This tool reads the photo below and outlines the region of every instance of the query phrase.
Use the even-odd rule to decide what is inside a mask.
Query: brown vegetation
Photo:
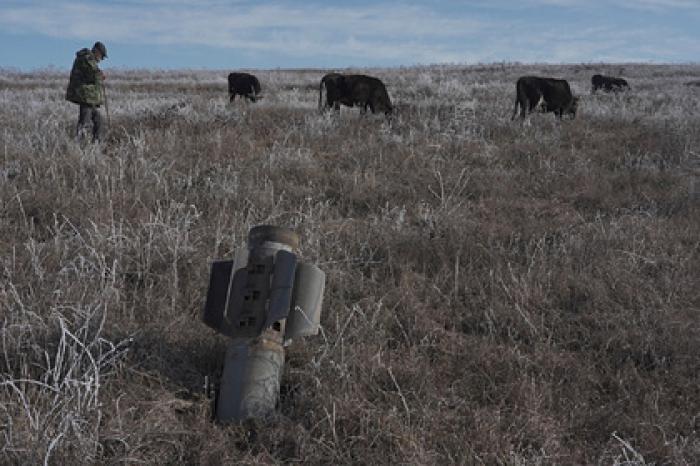
[[[507,65],[364,70],[383,79],[398,113],[392,121],[344,108],[339,116],[317,113],[317,84],[323,71],[257,71],[266,98],[258,104],[227,104],[226,72],[113,71],[109,75],[111,129],[104,145],[80,147],[72,138],[78,108],[62,100],[68,75],[54,70],[25,74],[0,70],[0,426],[0,464],[257,464],[297,462],[308,464],[696,464],[700,456],[700,234],[700,207],[690,188],[700,145],[700,95],[685,83],[700,76],[696,66],[527,66]],[[321,336],[295,342],[288,350],[278,417],[267,422],[227,427],[211,423],[202,381],[220,369],[226,341],[199,322],[211,260],[229,257],[243,244],[249,227],[265,223],[292,227],[302,236],[302,255],[328,273]],[[518,75],[537,74],[567,78],[581,99],[577,120],[559,122],[551,115],[533,115],[525,126],[510,121]],[[625,76],[634,90],[620,95],[589,95],[591,74],[599,72]]]

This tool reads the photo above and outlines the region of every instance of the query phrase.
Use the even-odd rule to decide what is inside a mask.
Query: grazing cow
[[[319,108],[333,108],[338,111],[341,104],[348,106],[360,106],[361,113],[365,113],[368,106],[373,113],[378,111],[389,115],[394,111],[384,83],[380,79],[364,75],[345,75],[337,73],[329,73],[321,79],[319,90]],[[323,92],[326,88],[326,104],[323,106]]]
[[[561,119],[564,114],[569,114],[575,118],[579,98],[573,96],[568,82],[562,79],[546,78],[530,76],[519,77],[516,86],[516,96],[514,112],[512,118],[515,119],[518,113],[519,106],[520,108],[520,115],[523,120],[527,113],[531,113],[535,109],[541,107],[542,111],[547,112],[554,112],[557,117]]]
[[[259,81],[255,76],[248,73],[237,72],[229,73],[228,80],[228,87],[230,99],[230,103],[234,101],[236,95],[239,95],[248,99],[253,102],[262,97],[260,96],[261,88]]]
[[[625,79],[600,75],[601,74],[597,74],[592,76],[591,80],[592,86],[592,93],[595,93],[598,89],[602,89],[606,92],[616,92],[631,89],[628,83]]]
[[[334,108],[335,110],[339,110],[340,103],[347,106],[353,106],[353,101],[349,99],[347,90],[345,86],[345,79],[344,75],[337,73],[328,73],[322,77],[319,90],[319,109],[324,109]],[[323,91],[324,87],[326,91],[326,103],[324,107],[323,103]]]

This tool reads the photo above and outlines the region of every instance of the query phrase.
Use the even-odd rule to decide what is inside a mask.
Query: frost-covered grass
[[[317,113],[320,70],[257,70],[265,97],[258,103],[228,102],[225,71],[109,70],[110,133],[102,146],[82,145],[72,139],[78,109],[63,100],[68,73],[51,69],[28,73],[0,69],[0,464],[248,464],[296,462],[307,464],[695,464],[700,456],[699,196],[700,88],[684,84],[700,79],[700,67],[692,65],[530,65],[502,64],[357,70],[383,78],[397,109],[392,121],[344,107],[339,115]],[[232,256],[252,226],[265,223],[291,227],[302,235],[301,254],[328,273],[321,334],[289,346],[277,418],[236,427],[212,424],[202,384],[220,369],[226,341],[199,322],[211,261]],[[558,121],[551,115],[532,115],[525,124],[511,121],[516,81],[521,74],[563,77],[582,98],[578,119]],[[632,92],[590,95],[590,75],[597,73],[626,77]]]

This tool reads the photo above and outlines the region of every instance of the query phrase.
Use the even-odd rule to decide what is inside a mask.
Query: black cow
[[[319,90],[319,108],[339,110],[341,104],[348,106],[360,106],[361,113],[365,113],[368,106],[372,112],[383,112],[387,115],[392,114],[393,108],[384,83],[379,78],[363,75],[345,75],[337,73],[329,73],[321,79]],[[326,88],[326,104],[323,106],[323,92]]]
[[[531,76],[525,76],[519,78],[516,85],[516,96],[514,112],[512,118],[515,119],[518,113],[518,107],[520,107],[520,115],[523,120],[527,113],[531,113],[534,109],[540,108],[545,112],[554,112],[557,117],[562,118],[563,114],[569,114],[575,118],[579,98],[573,96],[568,82],[562,79],[546,78]]]
[[[353,101],[349,98],[345,83],[345,76],[338,73],[328,73],[322,77],[319,90],[319,109],[326,108],[324,109],[334,108],[335,110],[339,110],[340,103],[347,106],[353,106]],[[323,89],[326,88],[326,103],[324,107],[323,103]]]
[[[234,101],[236,95],[239,95],[248,99],[253,102],[260,97],[261,87],[257,78],[253,74],[238,72],[233,72],[228,75],[228,87],[230,99],[230,103]]]
[[[594,93],[598,90],[601,89],[607,92],[616,92],[630,89],[628,82],[624,79],[597,74],[592,76],[591,80],[592,86],[592,93]]]

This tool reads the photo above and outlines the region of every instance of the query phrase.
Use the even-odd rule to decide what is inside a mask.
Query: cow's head
[[[375,105],[375,111],[378,112],[383,113],[387,116],[391,116],[394,110],[394,109],[391,103],[388,99],[379,99],[379,100]]]
[[[567,114],[570,114],[572,119],[575,118],[577,110],[578,104],[580,98],[578,97],[572,97],[572,99],[566,111]]]

